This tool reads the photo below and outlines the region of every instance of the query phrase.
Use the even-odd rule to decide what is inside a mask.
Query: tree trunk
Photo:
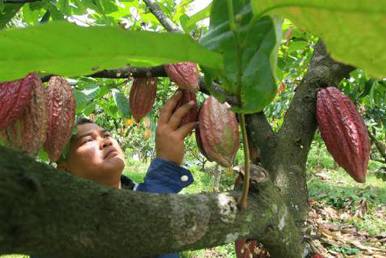
[[[142,193],[103,187],[91,181],[75,177],[63,172],[58,171],[21,154],[0,146],[0,221],[0,254],[15,253],[33,254],[42,257],[140,257],[183,250],[211,247],[235,241],[240,238],[258,238],[270,250],[273,257],[299,257],[302,252],[300,239],[291,215],[266,173],[253,177],[248,209],[239,212],[236,205],[240,192],[215,193],[188,195]]]
[[[313,56],[307,73],[298,87],[285,116],[284,123],[279,132],[274,134],[263,113],[247,116],[248,132],[251,142],[252,148],[260,150],[261,156],[261,163],[270,173],[270,177],[274,183],[279,189],[299,228],[303,228],[307,213],[308,204],[307,206],[308,193],[306,185],[306,164],[307,158],[317,125],[315,117],[316,101],[316,94],[319,88],[329,86],[338,86],[340,81],[350,73],[354,68],[350,66],[339,63],[335,61],[329,56],[323,43],[319,41],[315,47]]]

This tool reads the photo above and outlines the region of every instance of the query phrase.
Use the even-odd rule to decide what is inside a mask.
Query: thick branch
[[[316,94],[319,88],[329,86],[337,86],[344,77],[347,77],[354,67],[337,62],[330,57],[323,43],[321,41],[316,44],[308,71],[301,83],[296,89],[296,92],[285,117],[284,123],[279,133],[279,136],[281,145],[287,145],[292,146],[291,151],[304,153],[304,155],[297,155],[306,161],[306,157],[316,128],[315,110],[316,104]]]
[[[246,116],[247,124],[248,137],[250,140],[251,149],[253,155],[251,155],[254,163],[260,162],[262,160],[270,160],[270,158],[273,154],[275,143],[275,136],[271,126],[268,121],[263,111],[258,113]],[[263,152],[260,150],[264,150]],[[264,165],[267,166],[267,164]]]
[[[42,257],[139,257],[183,250],[210,247],[234,241],[239,238],[254,238],[264,243],[274,257],[300,257],[302,252],[299,238],[291,216],[275,188],[267,177],[255,184],[251,193],[249,208],[241,212],[236,209],[237,192],[189,195],[155,194],[118,190],[100,186],[90,181],[77,178],[49,167],[8,149],[0,146],[0,221],[0,254],[11,253],[21,253],[32,254]]]
[[[179,28],[165,15],[157,3],[153,0],[144,0],[144,1],[150,10],[153,14],[158,20],[165,28],[167,31],[172,32],[181,32]]]
[[[296,220],[300,228],[303,225],[307,212],[306,164],[307,157],[316,128],[315,110],[316,102],[316,92],[321,87],[336,85],[354,69],[353,67],[336,62],[329,56],[323,43],[319,42],[315,47],[313,56],[307,73],[298,87],[285,117],[283,126],[276,135],[276,143],[274,152],[264,156],[262,162],[265,168],[270,171],[271,178],[275,185],[279,187],[286,202]]]

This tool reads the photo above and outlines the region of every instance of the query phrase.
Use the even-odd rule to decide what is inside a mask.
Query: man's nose
[[[112,143],[110,139],[108,138],[103,138],[100,147],[101,145],[101,149],[105,148],[112,145]]]

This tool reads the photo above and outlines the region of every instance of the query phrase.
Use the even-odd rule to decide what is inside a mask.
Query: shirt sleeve
[[[180,192],[183,188],[188,186],[194,181],[192,175],[190,171],[170,161],[165,160],[163,159],[157,158],[152,161],[144,179],[143,183],[137,185],[133,190],[145,192],[160,193],[176,193]]]

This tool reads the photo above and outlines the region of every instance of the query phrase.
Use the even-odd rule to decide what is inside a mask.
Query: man
[[[103,185],[120,189],[125,188],[139,191],[163,193],[176,193],[193,182],[191,173],[179,165],[182,163],[184,154],[184,138],[191,133],[191,132],[196,125],[196,121],[185,125],[180,125],[181,120],[187,113],[194,104],[193,102],[187,103],[174,111],[176,105],[182,94],[179,90],[174,96],[170,98],[160,111],[156,134],[156,153],[157,157],[152,162],[148,170],[143,183],[136,185],[127,177],[121,176],[125,165],[123,152],[116,140],[110,136],[111,134],[90,120],[84,119],[77,123],[77,133],[71,140],[68,154],[65,159],[58,162],[58,169],[66,171],[76,176],[92,180]],[[178,257],[177,253],[158,256],[158,257],[167,258]]]

